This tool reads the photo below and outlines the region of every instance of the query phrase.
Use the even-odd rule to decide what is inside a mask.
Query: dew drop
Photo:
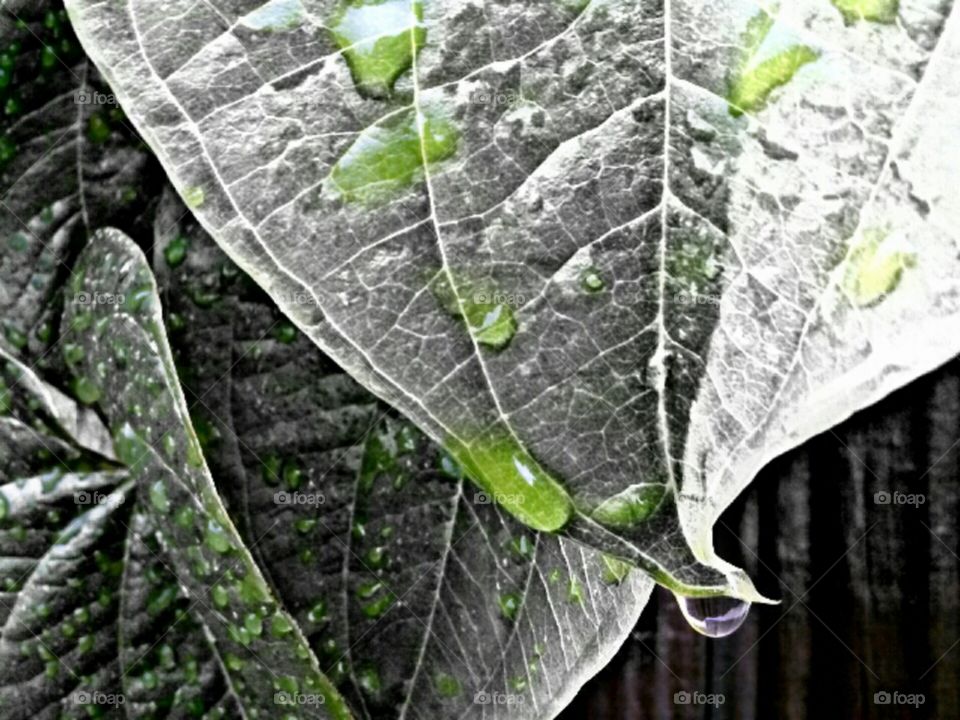
[[[742,625],[749,613],[751,603],[731,597],[722,596],[703,598],[695,598],[676,596],[681,611],[687,621],[694,630],[706,636],[713,638],[725,637],[733,633]]]
[[[586,292],[595,293],[602,291],[605,287],[605,283],[603,278],[599,271],[594,268],[589,268],[581,274],[580,281],[581,285]]]
[[[164,255],[166,262],[169,267],[174,268],[182,264],[186,258],[189,246],[189,240],[182,236],[178,236],[169,242],[164,251]]]

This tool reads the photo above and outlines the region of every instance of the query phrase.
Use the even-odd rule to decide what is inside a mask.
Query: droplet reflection
[[[685,618],[692,628],[703,635],[713,638],[725,637],[736,631],[744,622],[749,613],[751,603],[734,598],[723,596],[704,598],[695,598],[676,596],[680,608]]]

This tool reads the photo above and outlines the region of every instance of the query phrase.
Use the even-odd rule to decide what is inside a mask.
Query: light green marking
[[[602,554],[603,569],[601,578],[604,583],[610,585],[618,585],[626,579],[632,569],[630,564],[613,556],[606,554]]]
[[[496,349],[501,349],[507,345],[517,330],[517,324],[511,307],[504,303],[487,304],[470,301],[464,301],[463,306],[464,315],[476,340],[480,343]]]
[[[347,202],[377,202],[420,181],[424,175],[424,158],[428,166],[452,157],[458,148],[459,133],[452,123],[438,114],[425,113],[418,116],[410,110],[386,123],[369,128],[362,133],[333,169],[330,178],[335,188]]]
[[[252,11],[240,19],[240,23],[250,29],[261,31],[281,31],[295,29],[303,23],[305,18],[305,8],[300,0],[271,0],[262,6]]]
[[[458,440],[448,438],[447,449],[462,466],[469,477],[496,502],[526,525],[537,530],[553,532],[565,526],[574,511],[569,495],[516,440],[505,434],[499,436],[478,438],[467,445]]]
[[[832,4],[839,10],[848,24],[863,20],[888,24],[895,22],[899,8],[899,0],[831,0]]]
[[[602,502],[591,514],[594,520],[608,527],[618,529],[629,529],[647,520],[655,511],[662,501],[666,492],[666,486],[659,484],[638,484],[630,487]]]
[[[188,208],[192,209],[196,209],[202,206],[205,201],[205,193],[202,187],[195,186],[192,186],[184,188],[183,193],[184,200]]]
[[[801,67],[818,59],[819,53],[806,45],[791,45],[770,57],[759,61],[762,47],[767,39],[774,24],[774,18],[764,10],[750,20],[742,36],[743,52],[741,61],[730,84],[727,98],[731,115],[736,116],[761,108],[773,90],[788,83]]]
[[[454,698],[462,694],[461,685],[458,679],[451,675],[446,673],[440,672],[435,676],[434,681],[435,687],[439,695],[444,698]]]
[[[423,24],[423,4],[416,0],[349,0],[340,5],[330,24],[333,37],[348,63],[358,90],[364,95],[382,98],[390,95],[398,78],[412,66],[415,52],[419,52],[426,40],[426,30]]]
[[[863,231],[861,242],[851,250],[843,283],[844,290],[857,307],[869,307],[881,301],[899,285],[904,270],[913,267],[916,261],[916,254],[908,252],[883,248],[889,233],[889,229],[874,228]]]
[[[507,346],[517,331],[518,325],[513,309],[510,303],[516,297],[503,293],[497,292],[489,282],[472,282],[464,277],[455,277],[456,291],[451,285],[446,273],[442,273],[430,288],[443,307],[452,315],[463,318],[475,340],[479,343],[495,350],[501,350]]]

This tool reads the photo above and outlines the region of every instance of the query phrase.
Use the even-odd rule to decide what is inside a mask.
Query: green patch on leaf
[[[632,528],[645,521],[657,510],[667,491],[666,486],[659,484],[636,484],[602,502],[591,514],[592,518],[606,527],[618,529],[627,529]]]
[[[602,557],[603,569],[601,578],[604,583],[610,585],[618,585],[626,579],[633,567],[632,565],[611,555],[603,554]]]
[[[190,209],[196,209],[202,206],[205,201],[205,192],[202,187],[195,186],[191,186],[183,189],[183,197],[186,204]]]
[[[419,114],[409,111],[363,131],[333,169],[330,178],[336,191],[347,201],[378,202],[424,178],[424,162],[427,166],[450,158],[455,154],[459,140],[459,132],[451,122],[438,114]]]
[[[861,20],[889,24],[895,22],[899,8],[899,0],[831,0],[832,4],[838,9],[843,16],[846,23],[850,24]]]
[[[743,50],[739,64],[730,83],[727,97],[731,115],[736,116],[762,108],[773,90],[789,83],[801,67],[818,59],[819,53],[806,45],[791,45],[762,60],[761,50],[774,24],[774,18],[764,10],[750,20],[742,37]]]
[[[358,90],[366,96],[381,98],[389,96],[398,78],[412,66],[414,58],[426,42],[426,30],[423,24],[423,4],[417,0],[348,0],[339,6],[330,23],[331,31],[349,66]]]
[[[565,490],[512,436],[505,434],[481,436],[467,443],[451,438],[447,442],[448,450],[457,460],[471,479],[484,490],[489,497],[526,525],[537,530],[553,532],[565,527],[572,514],[573,507],[569,496]]]
[[[431,286],[433,293],[442,306],[452,315],[463,319],[476,342],[495,350],[501,350],[509,344],[518,329],[518,325],[513,307],[516,300],[515,296],[497,291],[491,282],[483,281],[472,281],[457,273],[449,274],[441,271]],[[451,286],[450,275],[452,275],[456,288]]]
[[[867,307],[875,305],[896,289],[901,280],[904,270],[913,267],[916,261],[916,254],[892,248],[886,242],[890,230],[879,228],[873,228],[863,232],[863,236],[859,244],[851,250],[843,280],[843,287],[853,304],[859,307]]]
[[[282,31],[295,29],[304,22],[306,12],[301,0],[270,0],[263,5],[249,12],[240,19],[240,23],[249,29],[261,31]]]

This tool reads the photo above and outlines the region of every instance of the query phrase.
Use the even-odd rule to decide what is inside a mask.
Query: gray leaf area
[[[147,206],[157,183],[155,161],[137,137],[108,89],[81,49],[60,2],[43,0],[39,2],[6,3],[0,13],[0,102],[4,102],[0,140],[0,305],[1,343],[45,377],[62,374],[61,353],[51,349],[60,335],[61,287],[90,232],[109,220],[110,224],[138,236],[149,229]]]
[[[161,202],[154,249],[174,356],[205,456],[233,518],[278,596],[303,629],[326,674],[342,688],[357,717],[485,717],[539,718],[555,716],[585,681],[608,661],[633,627],[653,585],[643,573],[631,573],[588,548],[549,534],[530,531],[479,494],[442,450],[376,400],[327,359],[275,309],[273,302],[232,264],[172,197]]]
[[[30,369],[0,351],[3,373],[0,439],[4,459],[0,470],[0,665],[0,713],[11,720],[34,718],[88,718],[92,712],[108,718],[187,717],[227,696],[206,640],[188,612],[188,604],[153,538],[153,531],[135,507],[136,493],[127,472],[114,461],[109,436],[97,417],[39,379]]]
[[[673,588],[757,598],[747,579],[713,554],[713,521],[766,461],[955,355],[958,349],[957,158],[960,13],[943,0],[810,0],[763,6],[748,1],[443,2],[228,1],[68,1],[79,36],[180,192],[213,237],[336,362],[473,468],[473,477],[530,526],[555,529],[633,561]],[[651,517],[644,498],[652,488],[661,498]]]

